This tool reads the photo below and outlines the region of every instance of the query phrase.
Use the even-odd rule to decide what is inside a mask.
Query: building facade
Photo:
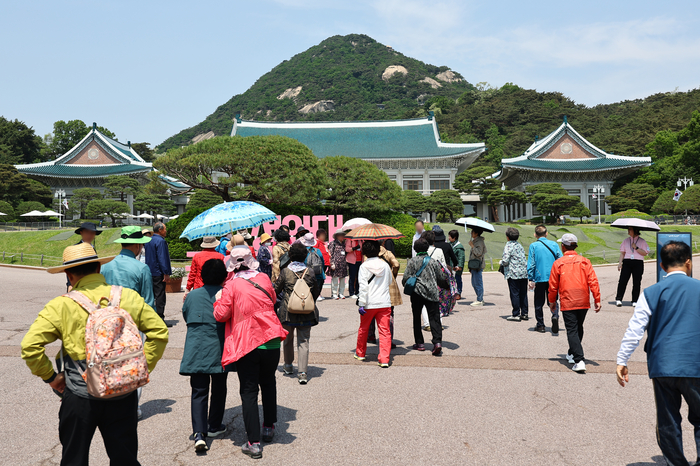
[[[611,213],[610,209],[604,201],[606,195],[610,194],[614,181],[640,168],[651,165],[651,157],[633,157],[610,154],[592,144],[584,138],[570,125],[565,117],[561,126],[542,139],[536,141],[520,156],[502,160],[502,169],[492,176],[502,184],[502,188],[525,192],[529,186],[541,183],[559,183],[571,195],[580,197],[582,203],[588,207],[593,215],[598,215],[598,204],[602,215],[607,215]],[[507,211],[501,206],[499,210],[499,218],[509,220],[526,219],[542,215],[530,203],[513,206]],[[486,211],[485,206],[481,205],[481,210]]]

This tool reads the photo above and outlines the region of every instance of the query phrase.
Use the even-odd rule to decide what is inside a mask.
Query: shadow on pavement
[[[247,437],[243,421],[241,405],[225,410],[224,421],[228,429],[224,437],[230,439],[234,445],[241,447],[247,441]],[[292,444],[297,437],[288,431],[289,423],[296,420],[297,410],[278,405],[277,408],[277,417],[278,421],[275,425],[275,435],[272,443],[279,444]],[[262,417],[263,413],[261,403],[259,405],[260,426],[263,422]],[[240,398],[236,398],[236,402],[240,402]],[[266,444],[262,444],[264,449]]]
[[[172,410],[171,406],[177,402],[171,399],[160,399],[158,400],[151,400],[145,403],[140,406],[143,414],[142,421],[156,415],[170,413]]]
[[[626,466],[648,466],[665,465],[667,464],[665,460],[664,460],[662,456],[655,456],[651,458],[652,462],[642,462],[630,463]]]

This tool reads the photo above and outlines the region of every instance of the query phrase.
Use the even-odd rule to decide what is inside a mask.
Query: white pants
[[[424,328],[430,326],[426,307],[423,307],[422,310],[422,325]],[[440,318],[441,324],[443,323],[442,315]]]
[[[340,296],[344,295],[346,283],[345,277],[342,278],[338,277],[332,277],[331,282],[331,297]]]

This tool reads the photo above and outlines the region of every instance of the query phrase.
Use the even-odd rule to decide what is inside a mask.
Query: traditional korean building
[[[49,186],[52,191],[60,189],[64,190],[68,201],[72,196],[74,190],[88,187],[97,189],[104,194],[103,182],[106,177],[112,175],[129,175],[146,182],[145,175],[153,170],[152,164],[144,160],[131,146],[130,141],[125,144],[107,137],[98,130],[95,122],[91,131],[77,144],[67,152],[54,160],[47,162],[23,165],[15,165],[18,171]],[[160,177],[171,189],[175,203],[178,208],[178,214],[182,212],[187,202],[187,198],[179,195],[190,187],[169,177]],[[133,199],[130,195],[127,200],[129,205],[133,207]]]
[[[519,157],[502,159],[502,169],[493,175],[505,188],[525,192],[528,186],[541,183],[559,183],[571,195],[578,196],[594,215],[598,215],[598,203],[600,197],[601,215],[607,215],[611,213],[610,209],[604,201],[606,195],[610,194],[614,181],[640,168],[651,165],[651,157],[635,157],[610,154],[592,144],[580,135],[568,122],[565,116],[562,125],[545,137],[537,140]],[[502,206],[498,216],[502,219],[530,218],[541,215],[531,204],[513,206],[510,212],[504,212]],[[603,187],[603,193],[596,192],[599,187]],[[485,211],[483,204],[479,210]]]
[[[432,114],[426,118],[385,121],[334,122],[267,122],[242,120],[237,114],[231,136],[276,135],[286,136],[298,140],[310,148],[318,158],[342,155],[361,159],[373,163],[404,189],[414,190],[427,195],[437,190],[450,189],[458,173],[469,167],[479,155],[485,151],[485,143],[463,144],[444,143],[440,139],[437,123]]]

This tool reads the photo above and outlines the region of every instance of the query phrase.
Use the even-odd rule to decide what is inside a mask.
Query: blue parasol
[[[234,201],[219,204],[196,216],[187,226],[179,238],[184,237],[191,241],[207,236],[221,236],[244,229],[253,228],[267,222],[276,220],[276,214],[262,205],[248,201]]]

